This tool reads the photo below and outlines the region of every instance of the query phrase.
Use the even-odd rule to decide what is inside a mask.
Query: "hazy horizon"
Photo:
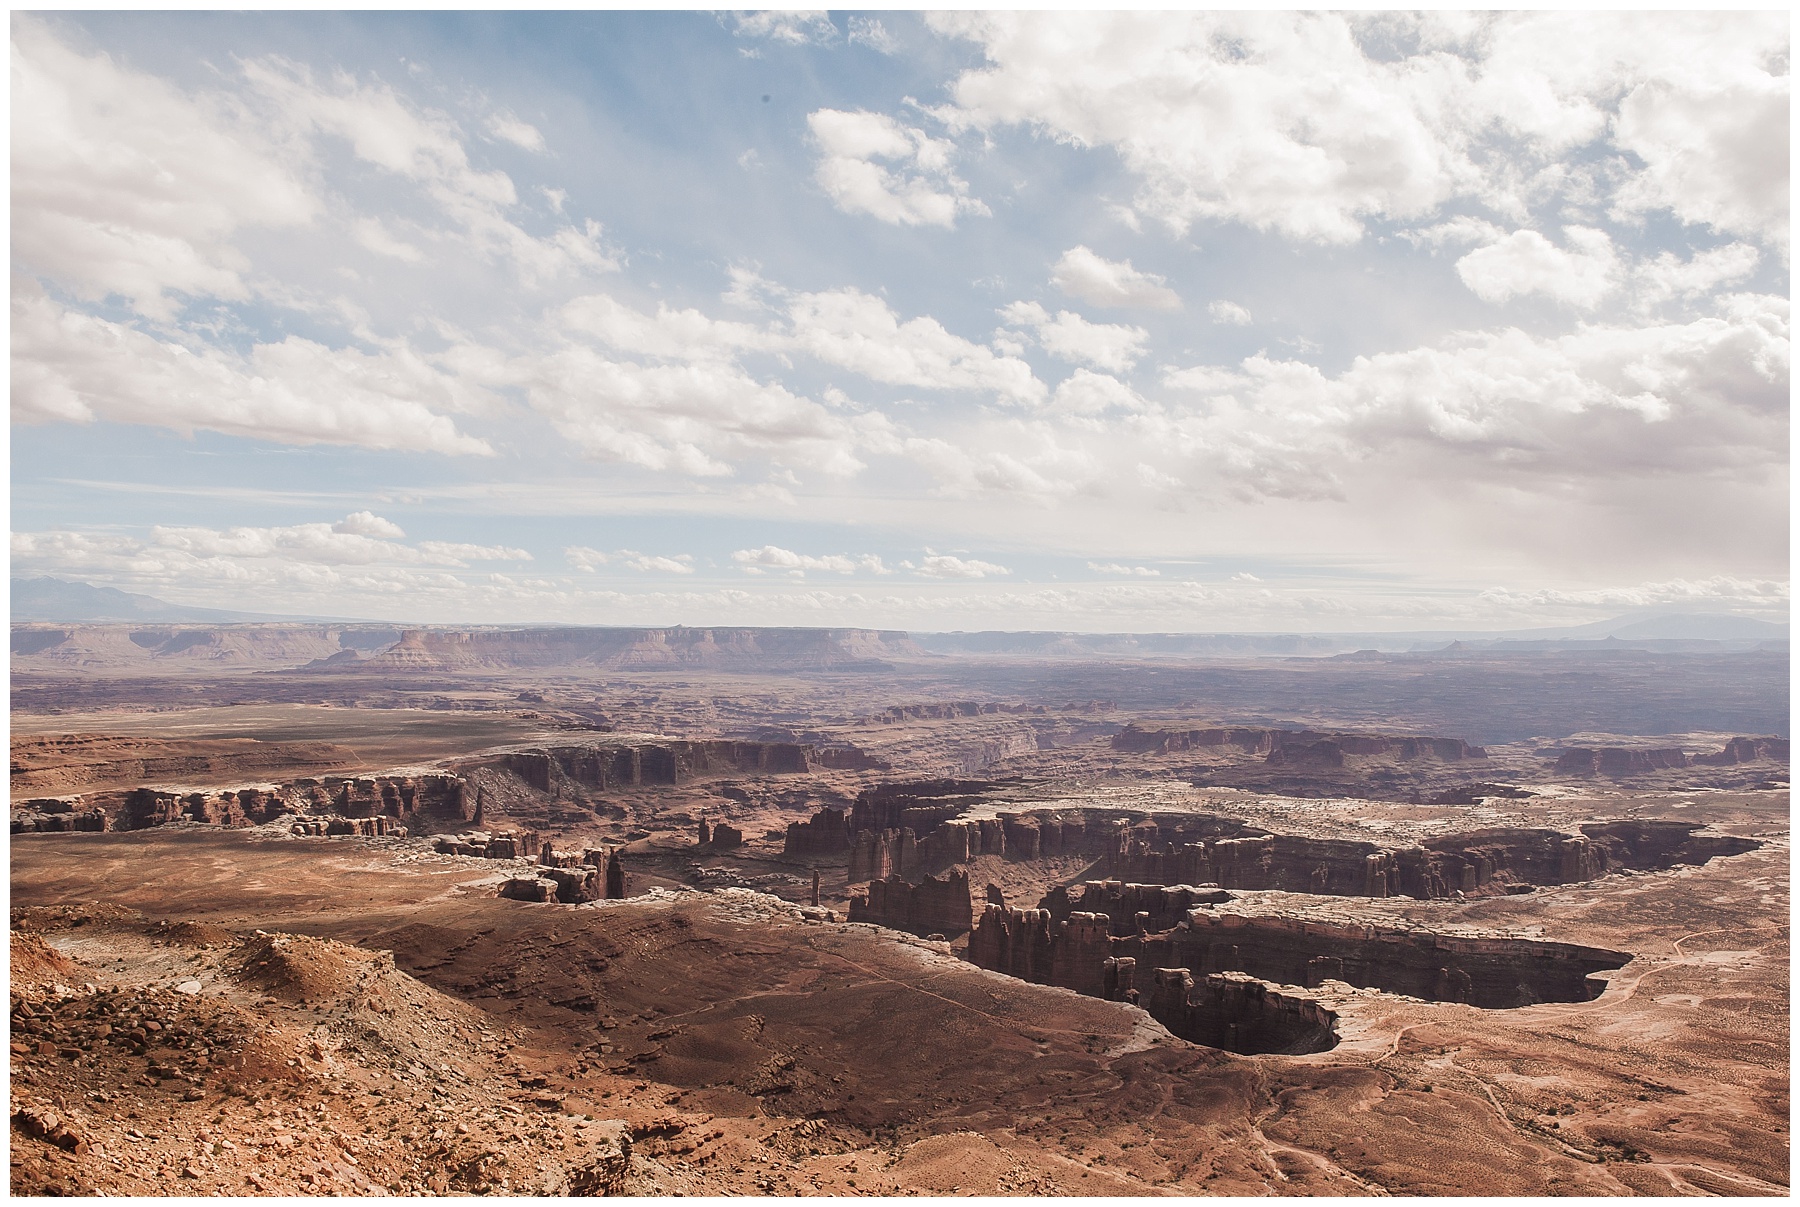
[[[849,626],[920,631],[1255,632],[1502,631],[1573,626],[1654,609],[1786,621],[1788,605],[1788,19],[1784,13],[1239,14],[69,13],[13,16],[13,576],[75,579],[201,608],[434,623]]]

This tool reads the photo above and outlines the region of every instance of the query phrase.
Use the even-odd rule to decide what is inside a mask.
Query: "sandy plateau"
[[[230,626],[211,631],[14,626],[10,1187],[15,1194],[1784,1195],[1788,1194],[1788,766],[1785,649],[1124,661],[931,656],[900,634],[794,630],[398,633]]]

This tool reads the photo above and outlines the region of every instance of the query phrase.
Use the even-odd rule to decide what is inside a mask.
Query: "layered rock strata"
[[[1112,738],[1112,748],[1118,752],[1163,754],[1228,747],[1232,747],[1246,754],[1263,756],[1269,764],[1320,767],[1342,767],[1346,756],[1390,758],[1405,761],[1424,759],[1455,761],[1486,758],[1485,750],[1455,738],[1229,727],[1176,729],[1146,728],[1130,725]]]
[[[1431,1000],[1459,1002],[1486,1008],[1509,1008],[1542,1001],[1590,1001],[1605,988],[1589,974],[1622,966],[1633,957],[1628,953],[1554,942],[1379,928],[1365,924],[1194,910],[1185,922],[1161,933],[1114,935],[1111,918],[1104,913],[1075,912],[1060,923],[1045,909],[1015,910],[989,904],[970,938],[967,958],[984,968],[1097,996],[1120,991],[1119,966],[1106,961],[1130,958],[1134,968],[1185,968],[1197,976],[1233,971],[1280,984],[1315,986],[1328,979]]]
[[[940,879],[926,876],[916,886],[899,877],[871,881],[865,892],[851,896],[848,918],[852,922],[867,922],[921,935],[935,934],[950,938],[969,932],[972,922],[972,902],[968,875],[959,869]]]

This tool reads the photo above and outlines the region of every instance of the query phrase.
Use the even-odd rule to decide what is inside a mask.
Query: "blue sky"
[[[118,14],[14,15],[13,566],[211,606],[439,622],[867,624],[922,629],[1289,630],[1549,626],[1649,607],[1787,615],[1788,26],[1785,14],[1448,15],[1136,14]]]

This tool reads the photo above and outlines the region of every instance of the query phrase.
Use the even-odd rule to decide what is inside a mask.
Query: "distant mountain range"
[[[1322,655],[1361,650],[1401,652],[1441,649],[1454,643],[1467,650],[1522,650],[1529,647],[1584,649],[1665,643],[1720,642],[1734,644],[1788,641],[1789,628],[1783,624],[1728,614],[1640,612],[1578,626],[1497,632],[1472,630],[1362,633],[1168,633],[1160,634],[1041,632],[914,633],[917,649],[938,654],[1045,657],[1152,657]],[[154,597],[48,577],[11,580],[11,617],[14,622],[192,624],[305,622],[356,623],[345,618],[248,613],[172,604]]]

